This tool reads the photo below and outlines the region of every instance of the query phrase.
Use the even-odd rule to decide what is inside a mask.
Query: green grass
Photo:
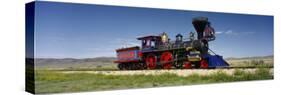
[[[270,59],[245,59],[231,60],[227,60],[227,61],[230,65],[232,67],[249,67],[264,68],[272,68],[274,67],[273,58],[268,58]]]
[[[259,69],[254,73],[249,73],[239,70],[235,71],[234,75],[228,75],[223,72],[219,72],[211,75],[206,76],[202,76],[194,74],[187,77],[183,77],[172,74],[166,73],[168,74],[156,75],[103,75],[99,74],[77,73],[72,73],[70,74],[58,73],[62,71],[39,70],[36,70],[35,75],[35,81],[36,79],[35,86],[36,86],[35,93],[54,93],[67,92],[90,91],[108,90],[119,89],[140,88],[155,87],[172,86],[181,85],[202,84],[211,83],[232,82],[237,81],[256,80],[273,79],[273,75],[271,75],[268,69]]]

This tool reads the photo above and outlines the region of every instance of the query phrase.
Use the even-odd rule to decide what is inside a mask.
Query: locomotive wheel
[[[209,68],[208,67],[208,62],[205,60],[201,60],[200,64],[200,68],[205,69]]]
[[[191,69],[192,67],[192,63],[190,62],[185,62],[183,68],[186,69]]]
[[[162,53],[162,54],[160,58],[160,62],[161,62],[164,69],[171,69],[173,61],[173,57],[171,53],[169,52],[166,52]]]
[[[145,61],[146,61],[147,68],[150,69],[155,69],[156,68],[156,64],[157,60],[155,55],[151,54],[152,55],[147,56]]]

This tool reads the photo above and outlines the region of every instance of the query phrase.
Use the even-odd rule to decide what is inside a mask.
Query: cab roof
[[[150,36],[145,36],[137,38],[139,40],[156,40],[161,39],[161,36],[149,35]]]

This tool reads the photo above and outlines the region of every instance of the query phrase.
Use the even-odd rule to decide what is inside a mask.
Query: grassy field
[[[257,69],[253,72],[247,72],[243,69],[235,69],[231,75],[218,69],[213,69],[219,72],[212,73],[205,75],[193,73],[186,76],[180,76],[171,72],[176,71],[174,70],[169,71],[166,73],[155,75],[134,74],[132,75],[109,75],[93,73],[84,73],[90,71],[99,71],[110,72],[118,69],[116,68],[116,64],[112,63],[113,58],[104,58],[82,59],[37,59],[35,71],[35,93],[56,93],[69,92],[90,91],[113,90],[121,89],[142,88],[156,87],[173,86],[185,85],[202,84],[216,83],[231,82],[243,81],[258,80],[264,80],[273,79],[273,66],[274,68],[273,59],[273,55],[268,57],[242,58],[230,58],[225,60],[230,64],[231,67],[254,67]],[[70,72],[74,71],[79,73],[62,73],[65,72]],[[144,70],[145,73],[151,70]],[[207,72],[212,72],[212,70],[208,70]],[[156,73],[160,71],[156,70]]]
[[[269,69],[264,69],[260,68],[253,73],[245,72],[241,70],[235,70],[235,73],[233,75],[229,75],[223,72],[219,72],[211,75],[202,76],[195,74],[185,77],[179,76],[175,74],[169,74],[169,73],[158,75],[104,75],[100,74],[78,73],[69,73],[71,74],[59,73],[62,71],[48,70],[36,70],[35,75],[35,81],[36,79],[35,86],[36,86],[35,93],[55,93],[68,92],[89,91],[110,90],[136,88],[158,87],[169,86],[189,85],[194,84],[206,84],[211,83],[232,82],[239,81],[260,80],[273,79],[273,75],[269,71]]]
[[[250,58],[234,58],[226,59],[226,60],[230,65],[232,67],[258,67],[256,68],[263,67],[268,67],[272,68],[274,67],[273,56],[268,56],[266,57],[258,57],[254,58],[256,57]]]

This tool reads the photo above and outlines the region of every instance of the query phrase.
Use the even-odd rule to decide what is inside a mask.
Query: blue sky
[[[273,55],[273,16],[249,15],[217,13],[191,11],[173,10],[158,9],[142,8],[124,7],[108,6],[77,4],[45,2],[37,2],[36,7],[36,14],[35,18],[36,22],[35,31],[35,48],[36,56],[42,58],[88,58],[105,56],[110,57],[115,56],[115,49],[127,46],[141,45],[140,43],[136,38],[141,36],[150,35],[157,35],[165,31],[173,41],[176,34],[181,33],[186,39],[190,31],[195,31],[191,22],[192,18],[198,16],[204,16],[208,17],[216,31],[216,40],[209,43],[211,49],[216,52],[216,53],[225,57],[239,57],[256,56]]]

